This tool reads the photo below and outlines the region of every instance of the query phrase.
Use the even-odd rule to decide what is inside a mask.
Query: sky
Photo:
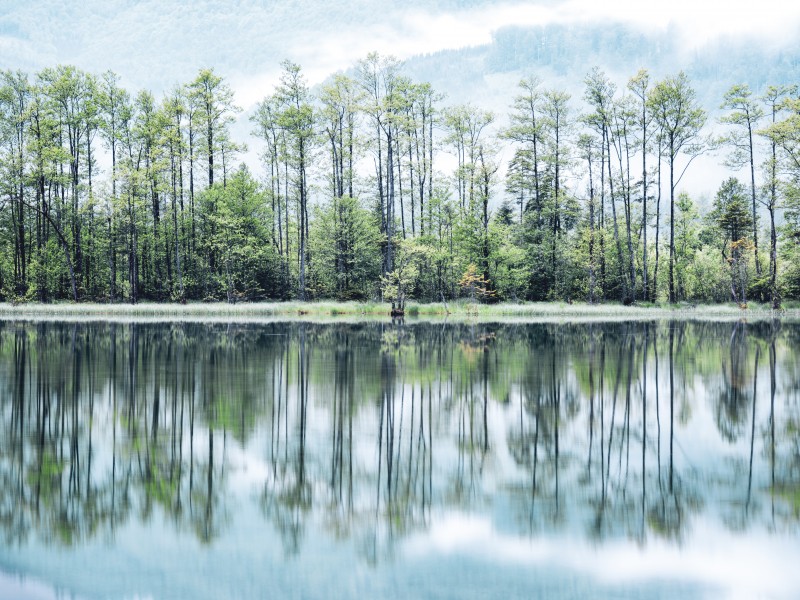
[[[0,0],[0,68],[21,69],[30,72],[60,63],[74,64],[92,72],[115,70],[130,89],[146,88],[158,93],[191,79],[200,67],[212,66],[231,83],[240,105],[247,109],[270,92],[277,79],[281,60],[288,58],[301,65],[310,83],[318,83],[332,73],[347,68],[373,50],[405,59],[421,54],[491,43],[493,33],[504,27],[553,24],[624,23],[650,30],[669,30],[681,38],[687,52],[723,36],[754,35],[762,45],[786,45],[800,40],[800,2],[761,0],[757,3],[734,0],[678,0],[649,2],[626,0],[542,0],[531,2],[472,0],[407,0],[399,3],[382,0],[351,0],[341,3],[314,0],[85,0],[76,3],[62,0]]]

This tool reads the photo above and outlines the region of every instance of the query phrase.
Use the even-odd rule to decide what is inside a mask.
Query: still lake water
[[[0,321],[0,598],[627,598],[798,598],[800,588],[800,324],[787,322],[432,323],[428,322],[78,323]]]

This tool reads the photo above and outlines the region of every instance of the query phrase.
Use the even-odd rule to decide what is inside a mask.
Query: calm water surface
[[[206,324],[176,323],[49,323],[0,320],[0,598],[604,598],[800,598],[800,327],[797,323],[667,322],[567,324],[318,323]]]

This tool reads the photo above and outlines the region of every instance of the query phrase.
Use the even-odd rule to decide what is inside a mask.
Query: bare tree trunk
[[[609,196],[612,209],[612,218],[614,234],[614,238],[617,251],[618,263],[618,274],[623,290],[623,299],[627,298],[627,282],[624,273],[624,260],[619,232],[614,193],[613,178],[611,166],[610,139],[610,135],[605,125],[604,127],[604,135],[606,143],[607,156],[608,160],[607,162],[609,183]]]
[[[759,260],[758,243],[758,229],[756,203],[756,190],[754,168],[754,154],[752,129],[749,119],[747,123],[748,129],[749,159],[751,186],[752,213],[753,229],[754,255],[757,276],[761,276],[761,268]]]
[[[674,192],[675,188],[674,179],[674,167],[675,155],[672,137],[670,137],[670,231],[669,254],[669,303],[674,304],[676,300],[674,284],[674,267],[675,257],[674,234]]]
[[[655,236],[655,258],[654,273],[652,283],[651,299],[654,303],[657,299],[658,274],[660,245],[659,247],[660,227],[660,207],[662,191],[662,187],[661,174],[662,170],[661,153],[661,142],[659,141],[658,161],[657,170],[657,188],[656,213]]]
[[[392,132],[391,125],[386,127],[387,163],[387,204],[386,208],[387,212],[386,221],[387,245],[387,254],[386,259],[387,273],[392,271],[393,267],[393,240],[394,218],[394,186],[393,147]]]
[[[589,293],[588,298],[589,302],[593,304],[596,300],[595,296],[596,276],[594,260],[595,214],[595,206],[593,173],[592,168],[592,158],[590,150],[587,158],[589,177],[589,226],[590,230],[589,245]]]

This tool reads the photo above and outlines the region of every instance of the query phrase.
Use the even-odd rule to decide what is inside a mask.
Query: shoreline
[[[233,303],[156,303],[124,304],[76,303],[69,302],[48,304],[32,303],[15,304],[0,303],[0,320],[85,321],[126,321],[135,320],[150,321],[221,322],[306,321],[325,320],[360,321],[391,320],[389,304],[371,302],[291,302]],[[626,306],[616,303],[599,304],[550,302],[516,304],[506,303],[485,305],[462,302],[451,302],[446,307],[441,303],[426,304],[410,303],[406,305],[405,318],[409,320],[502,321],[555,321],[688,320],[698,319],[745,320],[800,320],[800,307],[774,311],[766,305],[755,305],[751,308],[741,309],[734,304],[696,305],[686,303],[674,305],[642,305]]]

